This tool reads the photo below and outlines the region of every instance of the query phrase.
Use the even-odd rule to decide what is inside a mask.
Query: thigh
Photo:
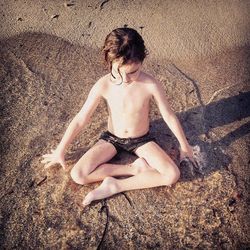
[[[177,166],[174,162],[162,148],[155,142],[151,141],[141,146],[135,150],[135,154],[140,157],[145,159],[149,165],[157,170],[164,175],[169,174],[169,171],[179,171],[178,167]]]
[[[116,154],[117,152],[115,147],[110,143],[104,140],[100,139],[97,143],[84,154],[75,165],[74,168],[81,171],[84,175],[88,175],[89,174],[93,171],[100,165],[108,161],[113,158]]]

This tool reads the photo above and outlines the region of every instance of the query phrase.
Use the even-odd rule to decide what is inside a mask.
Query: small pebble
[[[233,206],[236,202],[237,201],[233,198],[230,198],[228,202],[229,207],[230,206]]]
[[[242,193],[236,191],[233,193],[233,197],[237,200],[242,199],[243,196]]]
[[[29,184],[29,186],[30,188],[34,186],[35,182],[33,179]]]
[[[70,7],[76,5],[73,3],[68,3],[64,2],[64,6],[66,7]]]
[[[59,15],[57,13],[56,15],[52,15],[51,18],[52,19],[58,19]]]

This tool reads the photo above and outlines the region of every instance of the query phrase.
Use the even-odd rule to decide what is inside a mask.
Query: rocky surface
[[[191,61],[186,55],[181,61],[178,53],[170,59],[164,56],[157,58],[152,55],[145,61],[144,70],[154,75],[163,83],[170,103],[180,119],[191,144],[200,146],[202,152],[206,152],[207,158],[202,161],[199,169],[193,169],[187,164],[181,164],[181,179],[175,186],[129,191],[115,195],[102,201],[97,201],[85,209],[80,206],[83,197],[101,183],[82,186],[73,183],[69,175],[69,170],[98,138],[102,130],[106,128],[105,118],[107,114],[105,103],[100,105],[88,127],[80,134],[68,149],[67,158],[68,171],[63,171],[58,165],[46,170],[40,162],[42,154],[57,146],[70,121],[82,106],[93,83],[106,72],[100,62],[98,48],[86,45],[78,45],[56,35],[32,31],[23,32],[1,39],[0,45],[1,115],[0,130],[1,134],[0,203],[0,249],[118,249],[218,249],[246,249],[250,248],[249,229],[249,163],[250,101],[249,68],[250,60],[249,45],[240,42],[208,55],[193,56]],[[162,120],[156,107],[152,102],[151,129],[159,143],[178,164],[178,143]],[[124,153],[111,160],[118,163],[133,161],[135,157]],[[104,9],[113,1],[105,1],[99,4]],[[238,6],[242,6],[244,1],[239,1]],[[212,41],[216,45],[216,39]]]

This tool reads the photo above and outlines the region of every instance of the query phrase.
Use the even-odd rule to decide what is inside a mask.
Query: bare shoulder
[[[152,94],[156,92],[163,91],[163,87],[161,82],[153,76],[151,74],[144,72],[142,72],[141,78],[141,82],[142,80],[144,84],[145,83],[148,89]]]
[[[103,91],[106,89],[107,85],[107,79],[106,75],[98,79],[92,87],[91,90],[91,92],[93,92],[99,95],[102,95]]]
[[[97,82],[93,85],[99,88],[104,88],[106,84],[107,80],[107,79],[106,75],[105,75],[101,77],[96,81]]]

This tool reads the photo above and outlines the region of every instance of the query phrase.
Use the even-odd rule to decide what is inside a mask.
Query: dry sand
[[[250,61],[249,38],[249,1],[49,1],[6,1],[0,0],[1,27],[0,34],[1,125],[0,212],[0,249],[195,249],[248,249],[250,245],[249,228],[249,148],[250,116],[249,67]],[[93,83],[106,72],[99,61],[99,50],[107,33],[125,24],[140,31],[150,52],[143,69],[154,75],[164,84],[170,103],[180,119],[191,145],[199,144],[203,152],[207,153],[208,163],[200,169],[192,172],[189,166],[181,165],[181,179],[173,188],[163,187],[125,192],[95,203],[83,211],[79,204],[83,197],[100,183],[82,187],[73,183],[68,172],[64,172],[58,165],[46,171],[40,161],[42,155],[57,146],[70,121],[82,106]],[[67,163],[70,169],[97,139],[101,131],[106,128],[106,108],[103,102],[98,108],[91,123],[68,148]],[[156,107],[152,104],[151,129],[161,145],[177,163],[178,143],[164,123]],[[135,157],[124,153],[115,157],[114,162],[131,162]]]

